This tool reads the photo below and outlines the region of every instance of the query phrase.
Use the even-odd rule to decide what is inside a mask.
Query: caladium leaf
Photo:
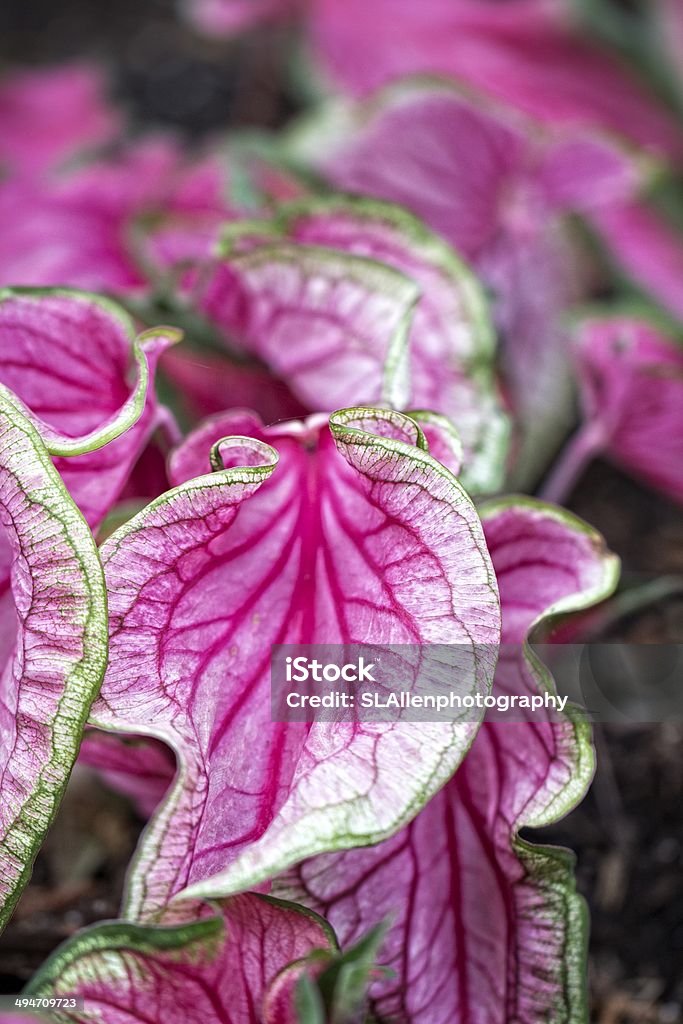
[[[18,72],[0,81],[0,165],[3,172],[25,177],[44,173],[67,159],[72,159],[85,149],[110,141],[118,132],[121,123],[118,114],[105,104],[103,77],[93,68],[79,63],[57,67]]]
[[[230,228],[225,260],[211,280],[202,303],[207,314],[230,337],[242,340],[274,369],[310,409],[327,411],[361,397],[370,403],[387,399],[400,408],[433,409],[453,420],[464,444],[464,482],[470,489],[483,492],[500,486],[508,427],[497,397],[493,375],[494,341],[485,299],[475,278],[450,247],[403,209],[377,201],[337,197],[282,205],[276,222],[253,227],[271,235],[260,250],[256,239],[248,256],[234,242],[238,224]],[[366,268],[366,260],[399,272],[419,288],[419,297],[406,290],[402,302],[417,300],[409,328],[374,324],[364,328],[359,318],[379,300],[360,294],[354,303],[349,294],[357,275],[381,293],[392,289],[392,279],[376,271],[374,280]],[[344,287],[314,291],[316,277],[344,276]],[[397,381],[397,370],[408,360],[408,382]],[[297,244],[273,245],[273,235],[282,234]],[[280,268],[283,251],[288,261],[289,275]],[[408,348],[405,359],[400,354],[406,331]],[[299,280],[298,295],[292,285]]]
[[[56,810],[78,751],[82,730],[105,668],[107,651],[107,613],[102,571],[92,534],[66,491],[35,426],[24,417],[22,404],[0,384],[0,696],[0,851],[3,868],[0,877],[0,926],[5,924],[31,871],[33,860]]]
[[[634,199],[630,202],[610,204],[592,212],[589,221],[619,268],[637,285],[648,293],[679,320],[683,322],[683,236],[645,202]]]
[[[467,96],[457,88],[444,83],[411,81],[384,90],[367,102],[350,106],[338,129],[313,121],[313,130],[331,132],[333,137],[324,154],[316,153],[316,165],[339,188],[395,202],[411,210],[471,261],[496,237],[506,212],[517,213],[516,207],[524,192],[514,184],[528,169],[530,144],[525,124]],[[292,142],[297,148],[305,144],[307,138],[300,135]]]
[[[258,21],[290,16],[304,7],[308,40],[314,57],[328,79],[353,95],[364,95],[390,82],[415,74],[453,78],[551,127],[599,128],[632,140],[656,153],[681,159],[683,151],[675,118],[643,84],[606,51],[574,32],[560,5],[552,0],[508,0],[504,3],[482,3],[477,0],[424,0],[419,5],[406,0],[351,0],[341,5],[335,0],[256,0],[186,0],[190,10],[206,30],[229,34]]]
[[[447,84],[410,83],[384,91],[371,103],[356,106],[350,124],[327,149],[324,169],[336,186],[402,203],[417,214],[468,258],[491,292],[494,320],[502,338],[501,355],[504,378],[520,430],[514,481],[525,486],[535,481],[571,426],[573,410],[568,337],[561,318],[580,292],[575,246],[560,218],[570,200],[584,205],[589,181],[597,175],[603,195],[621,195],[629,177],[613,151],[593,153],[587,139],[581,149],[580,178],[574,158],[574,188],[566,186],[566,170],[575,150],[541,140],[529,124],[475,100]]]
[[[368,402],[385,401],[401,407],[407,395],[407,341],[413,309],[418,298],[417,286],[403,274],[376,261],[314,246],[301,247],[277,239],[220,263],[201,298],[201,310],[222,331],[265,362],[277,375],[289,383],[297,396],[310,410],[330,412],[359,397]]]
[[[92,526],[97,526],[123,487],[133,465],[152,432],[162,422],[163,412],[157,405],[149,381],[160,353],[180,337],[174,328],[153,329],[137,337],[131,320],[118,305],[90,294],[66,290],[3,289],[0,293],[0,338],[4,354],[0,366],[0,382],[11,388],[24,404],[26,414],[34,420],[72,496]],[[130,380],[131,369],[137,379]]]
[[[476,511],[452,475],[426,453],[424,436],[415,422],[396,412],[356,409],[296,424],[265,428],[253,416],[229,413],[205,424],[177,451],[170,468],[178,485],[117,531],[102,547],[110,602],[111,654],[106,680],[91,719],[96,727],[163,739],[174,749],[179,765],[175,784],[147,828],[129,875],[126,914],[149,919],[162,913],[172,897],[216,896],[255,886],[304,856],[381,839],[403,825],[452,773],[476,733],[477,721],[445,723],[280,723],[270,720],[269,655],[273,643],[453,643],[472,653],[473,684],[485,688],[492,675],[499,621],[497,592]],[[204,476],[213,444],[214,459],[232,467]]]
[[[329,75],[354,94],[361,95],[410,74],[440,75],[459,80],[550,127],[600,128],[679,161],[683,150],[675,118],[641,82],[607,51],[578,36],[561,15],[562,4],[537,0],[484,4],[474,0],[433,0],[419,5],[393,0],[352,0],[341,6],[333,0],[313,0],[310,31],[314,50]]]
[[[333,933],[322,919],[302,907],[254,894],[244,894],[224,902],[221,916],[209,916],[181,926],[161,928],[121,922],[105,923],[82,931],[58,949],[32,980],[25,995],[40,998],[84,999],[85,1009],[54,1011],[54,1020],[66,1024],[86,1024],[105,1021],[109,1024],[161,1024],[178,1019],[189,1024],[231,1024],[296,1024],[292,963],[298,976],[330,959],[337,947]],[[282,974],[289,975],[290,984],[282,984]],[[270,993],[277,985],[277,1000]]]
[[[290,894],[327,914],[343,945],[352,941],[380,917],[393,920],[380,960],[396,972],[373,988],[373,1008],[377,1019],[432,1024],[553,1020],[557,1024],[582,1019],[585,932],[583,904],[574,891],[570,856],[563,851],[531,845],[517,834],[522,827],[546,825],[568,810],[582,795],[591,776],[592,760],[587,724],[576,711],[564,718],[485,722],[457,773],[406,828],[380,845],[310,859],[276,882],[275,891]],[[617,564],[595,532],[564,511],[527,499],[506,499],[483,507],[484,528],[499,582],[503,615],[503,653],[496,672],[495,690],[500,693],[537,693],[553,685],[547,672],[522,644],[532,628],[543,626],[552,616],[583,608],[606,597],[616,584]]]
[[[179,147],[168,140],[152,138],[128,147],[114,157],[101,159],[46,182],[21,179],[0,189],[0,207],[4,228],[0,243],[0,284],[34,286],[66,285],[126,296],[150,291],[150,281],[163,282],[176,263],[207,256],[220,226],[231,212],[222,195],[226,176],[220,161],[211,157],[188,162]]]
[[[669,336],[646,318],[627,313],[586,318],[577,328],[576,355],[582,398],[584,425],[571,440],[543,490],[552,498],[565,497],[588,462],[597,455],[607,456],[625,469],[679,502],[683,502],[683,467],[681,437],[683,426],[683,344]]]
[[[454,421],[464,446],[463,481],[472,491],[485,492],[500,487],[507,429],[496,394],[493,373],[495,340],[484,295],[476,278],[451,248],[403,209],[380,201],[337,197],[305,201],[280,208],[280,220],[288,235],[301,244],[311,244],[375,259],[396,268],[420,287],[408,338],[410,391],[407,407],[435,410]]]

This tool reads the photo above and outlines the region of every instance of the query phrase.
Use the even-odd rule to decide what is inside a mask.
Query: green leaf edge
[[[183,336],[181,331],[174,327],[156,327],[137,334],[132,319],[120,305],[107,297],[80,289],[62,288],[7,287],[0,289],[0,304],[11,299],[53,297],[65,298],[97,305],[106,313],[119,322],[131,346],[131,354],[137,373],[135,388],[113,419],[101,426],[78,438],[70,438],[55,431],[36,416],[22,403],[26,415],[37,425],[47,449],[52,456],[59,457],[79,456],[98,450],[128,431],[142,415],[147,397],[150,376],[146,353],[147,348],[157,339],[166,338],[170,344],[178,343]]]
[[[85,520],[69,494],[51,459],[50,454],[33,422],[25,416],[23,403],[8,389],[0,384],[0,414],[27,436],[47,482],[53,488],[54,500],[51,510],[62,522],[65,534],[83,570],[85,589],[89,604],[83,642],[84,656],[71,670],[65,680],[56,715],[52,723],[53,729],[59,718],[59,709],[67,697],[77,696],[81,707],[78,732],[74,736],[73,750],[54,750],[51,760],[41,766],[37,782],[7,832],[24,823],[24,833],[28,838],[33,832],[33,842],[27,843],[28,855],[24,868],[18,875],[10,893],[0,911],[0,931],[6,925],[23,889],[31,877],[33,863],[47,831],[55,816],[75,762],[90,707],[99,690],[106,668],[108,649],[108,625],[107,602],[104,574],[94,539]],[[61,774],[61,783],[46,789],[51,792],[48,813],[26,823],[27,811],[45,795],[44,774]],[[42,820],[40,832],[35,832],[35,822]],[[4,850],[7,841],[5,836],[0,845]]]
[[[551,1024],[588,1024],[587,960],[589,924],[588,908],[583,896],[576,891],[574,873],[575,855],[563,848],[529,842],[519,836],[521,828],[539,828],[556,822],[581,802],[591,783],[595,767],[591,725],[583,709],[568,702],[564,712],[573,730],[577,760],[566,786],[530,815],[517,821],[511,840],[512,850],[525,869],[525,878],[537,884],[549,883],[555,892],[561,894],[565,907],[565,944],[563,992]],[[556,693],[552,675],[530,646],[534,634],[542,631],[567,614],[582,611],[608,598],[615,590],[619,580],[620,560],[607,547],[602,535],[582,519],[564,509],[529,496],[513,495],[483,503],[479,510],[483,523],[507,510],[521,507],[557,521],[576,533],[582,534],[590,540],[603,567],[603,580],[594,588],[561,600],[540,614],[529,628],[524,643],[524,654],[541,692]]]
[[[42,965],[23,990],[23,996],[50,997],[64,972],[76,966],[80,957],[95,954],[133,953],[142,955],[176,951],[181,952],[202,943],[206,943],[206,952],[210,957],[217,952],[210,947],[216,946],[227,930],[221,904],[217,901],[211,904],[218,913],[212,916],[185,923],[167,926],[156,924],[140,924],[126,920],[105,921],[86,927],[60,944]],[[254,897],[281,909],[296,913],[318,925],[328,941],[327,953],[338,953],[340,949],[337,937],[329,922],[317,913],[302,905],[265,894],[251,893]],[[288,964],[278,971],[270,983],[293,965]],[[294,964],[306,962],[306,958],[294,962]]]

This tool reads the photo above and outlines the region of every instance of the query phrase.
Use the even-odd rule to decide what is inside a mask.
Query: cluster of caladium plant
[[[519,739],[506,726],[476,735],[478,723],[279,723],[270,721],[267,681],[270,645],[275,642],[452,643],[471,648],[475,682],[486,690],[492,683],[503,609],[503,637],[519,640],[545,617],[602,599],[614,583],[614,563],[591,530],[550,507],[513,500],[484,509],[480,517],[451,470],[432,456],[419,419],[383,408],[355,408],[265,428],[253,414],[230,412],[209,419],[176,448],[168,464],[173,487],[116,530],[100,547],[110,617],[108,655],[104,623],[104,590],[93,540],[48,456],[59,451],[63,472],[124,427],[133,400],[139,417],[112,445],[125,443],[144,417],[139,380],[118,412],[92,431],[79,419],[80,393],[68,375],[68,356],[101,338],[101,362],[122,339],[121,320],[110,305],[78,292],[10,294],[5,326],[26,383],[22,402],[8,391],[7,404],[41,455],[96,567],[86,577],[92,591],[80,610],[98,617],[91,628],[99,642],[97,670],[108,669],[89,718],[98,729],[155,737],[173,749],[177,766],[164,800],[155,808],[130,870],[122,923],[97,926],[75,937],[37,976],[26,995],[85,999],[85,1010],[60,1009],[59,1020],[165,1019],[169,1006],[182,1007],[186,1019],[352,1020],[367,986],[377,1013],[412,1020],[448,1019],[420,990],[441,989],[445,964],[424,913],[469,914],[454,894],[472,884],[466,854],[450,845],[466,841],[467,829],[453,831],[453,816],[479,821],[478,834],[492,869],[507,879],[500,899],[518,909],[495,924],[499,957],[520,959],[530,980],[541,967],[534,926],[555,936],[542,958],[549,978],[541,991],[522,977],[509,994],[492,993],[491,1005],[541,1006],[568,1020],[581,1002],[580,914],[565,861],[514,839],[521,824],[541,823],[571,804],[584,789],[591,766],[584,726],[578,718],[523,726],[528,760],[522,766],[512,754]],[[406,919],[412,900],[382,885],[382,869],[426,830],[428,856],[438,835],[446,842],[449,904],[442,912],[426,895],[417,924]],[[398,917],[376,953],[392,974],[360,972],[351,953],[340,955],[327,925],[301,908],[323,901],[348,950],[364,950],[363,937],[385,916]],[[55,390],[50,420],[30,393],[30,378],[42,370],[30,356],[57,347],[64,391]],[[336,911],[337,894],[377,856],[376,891],[357,913]],[[450,948],[465,976],[445,1003],[467,1020],[480,963]],[[499,666],[499,686],[551,686],[526,651],[518,663]],[[94,668],[90,689],[70,699],[71,761],[99,678]],[[50,547],[47,561],[63,587],[45,590],[45,620],[66,616],[59,603],[70,578]],[[471,794],[467,762],[479,783],[494,766],[504,794],[493,801],[502,817],[487,815],[488,785],[478,798]],[[435,446],[459,469],[451,428],[434,415],[424,418]],[[408,888],[429,883],[433,870],[414,851],[400,874]],[[296,905],[241,893],[266,885],[296,890]],[[16,771],[26,791],[43,798],[42,781],[24,766]],[[20,704],[2,728],[8,749],[24,718]],[[410,957],[396,970],[396,952],[410,934]],[[538,903],[537,923],[529,930],[525,899]],[[8,648],[10,664],[20,664],[23,638]],[[145,346],[127,333],[129,363]],[[7,823],[7,844],[22,840],[16,820]],[[60,677],[54,687],[60,704],[70,692]],[[64,343],[48,331],[58,316]],[[36,565],[32,589],[45,589]],[[18,682],[19,696],[30,687],[31,676]],[[328,1016],[338,1003],[345,1016]],[[329,878],[324,892],[313,880]],[[6,473],[17,489],[12,463]],[[31,551],[36,531],[23,542]]]
[[[504,5],[438,0],[422,5],[369,0],[363,3],[197,0],[184,7],[205,28],[231,32],[259,19],[303,17],[317,60],[353,97],[326,100],[276,146],[190,154],[168,136],[128,139],[92,70],[59,69],[0,82],[0,284],[0,828],[0,925],[10,919],[78,756],[135,805],[146,824],[128,872],[119,920],[85,928],[56,951],[26,988],[24,1005],[61,1022],[289,1024],[578,1022],[585,1017],[585,916],[567,852],[532,845],[519,831],[552,823],[582,798],[593,770],[589,728],[578,710],[507,723],[469,715],[447,721],[278,721],[270,711],[270,656],[274,644],[457,645],[476,692],[535,695],[553,692],[553,681],[529,644],[557,620],[607,599],[617,582],[617,561],[593,530],[566,511],[528,495],[500,497],[510,483],[563,501],[588,460],[603,455],[673,499],[683,501],[680,237],[657,208],[655,181],[682,154],[673,116],[574,31],[560,3],[523,0]],[[667,309],[666,317],[641,303],[582,308],[583,301],[623,287],[623,273]],[[44,122],[44,92],[60,94],[62,117]],[[427,71],[447,78],[385,83],[400,73]]]
[[[131,465],[144,425],[160,421],[149,391],[149,349],[174,338],[162,328],[136,338],[125,315],[110,303],[79,292],[22,290],[4,296],[2,332],[16,358],[4,360],[8,415],[30,439],[85,551],[72,541],[69,554],[82,573],[70,575],[51,528],[43,562],[31,560],[43,520],[34,521],[35,468],[29,466],[27,483],[7,456],[7,515],[20,526],[26,503],[29,522],[11,565],[12,608],[24,631],[7,635],[5,746],[19,761],[3,778],[3,796],[11,807],[11,779],[23,798],[22,815],[7,819],[5,841],[18,869],[5,905],[9,914],[71,767],[86,717],[100,730],[159,739],[174,752],[163,773],[156,748],[141,745],[139,762],[108,761],[128,778],[151,759],[168,792],[154,809],[130,870],[121,922],[87,929],[56,954],[30,985],[26,998],[84,998],[86,1010],[61,1007],[59,1020],[166,1019],[169,1006],[182,1007],[186,1019],[353,1020],[367,997],[380,1017],[438,1021],[442,1004],[467,1020],[481,967],[423,915],[464,915],[454,934],[480,929],[456,894],[472,884],[470,860],[482,851],[452,847],[466,841],[467,827],[453,832],[454,817],[473,821],[491,870],[504,879],[499,918],[492,915],[500,964],[519,959],[526,971],[510,992],[492,992],[489,1006],[540,1006],[568,1020],[582,1003],[580,913],[566,862],[514,838],[522,824],[541,824],[569,806],[585,789],[592,760],[580,719],[524,725],[525,763],[511,755],[519,739],[510,726],[486,726],[476,739],[478,723],[279,723],[269,720],[268,655],[273,642],[453,643],[471,651],[475,682],[486,691],[492,684],[502,619],[503,637],[521,640],[542,618],[602,599],[614,583],[614,562],[588,528],[549,507],[512,500],[478,512],[456,478],[463,455],[446,417],[361,407],[268,427],[246,411],[210,417],[174,449],[168,471],[172,487],[104,540],[99,557],[77,502],[96,526],[121,485],[104,456],[119,446],[119,463]],[[416,922],[407,893],[382,887],[383,865],[441,836],[446,845],[449,903],[441,910],[427,892]],[[497,686],[533,688],[552,685],[526,651],[518,663],[499,666]],[[341,895],[359,871],[366,877],[368,857],[377,857],[376,890],[351,914]],[[96,384],[85,372],[94,347],[118,405],[95,421]],[[365,936],[385,917],[395,920],[375,952],[390,974],[359,969]],[[35,648],[39,666],[52,658],[64,674],[34,677],[22,655],[30,627],[44,636]],[[34,757],[41,722],[60,759],[61,775],[50,770],[50,803],[43,782],[45,760]],[[414,851],[399,874],[407,887],[430,884],[433,869]],[[459,963],[447,1001],[434,1003],[423,993],[442,988],[445,964],[437,936]],[[470,771],[479,784],[496,765],[498,814],[487,815],[488,785],[478,798],[470,792]],[[72,631],[79,680],[88,667],[86,643],[95,647],[87,686],[74,687],[69,675]],[[327,924],[302,908],[322,904],[343,940],[343,955]],[[244,893],[264,886],[296,896],[295,905]],[[83,617],[62,638],[66,597]],[[64,725],[39,690],[49,684],[57,706],[70,710]],[[102,479],[102,504],[92,508],[87,482]],[[554,938],[540,958],[535,926]],[[52,397],[47,407],[43,358],[51,372]],[[537,924],[528,931],[528,900],[538,906]],[[548,981],[535,991],[530,979],[543,968]],[[103,766],[110,748],[90,739]],[[26,603],[25,594],[44,593],[44,604]],[[396,949],[412,950],[397,970]],[[31,847],[18,823],[31,822]],[[90,707],[107,660],[101,692]],[[13,743],[28,728],[31,742]],[[105,589],[110,621],[107,651]]]

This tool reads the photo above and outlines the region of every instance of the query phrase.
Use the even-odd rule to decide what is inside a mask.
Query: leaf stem
[[[563,504],[570,495],[588,464],[603,450],[606,438],[603,426],[598,420],[583,424],[566,444],[557,461],[539,491],[539,497],[543,500],[559,504]]]

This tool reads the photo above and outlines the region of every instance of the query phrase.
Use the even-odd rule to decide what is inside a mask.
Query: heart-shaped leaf
[[[279,220],[287,234],[302,245],[315,245],[374,259],[395,268],[417,284],[419,293],[408,337],[409,389],[406,407],[434,410],[453,420],[464,446],[463,483],[479,493],[497,489],[501,484],[507,436],[506,422],[497,396],[493,370],[495,347],[493,330],[483,292],[472,272],[446,243],[403,209],[392,204],[364,199],[334,197],[327,199],[306,200],[280,208]]]
[[[238,223],[229,227],[224,247],[225,261],[216,268],[201,299],[202,309],[228,338],[239,340],[268,364],[309,409],[327,411],[361,398],[366,402],[388,401],[400,408],[432,409],[452,419],[463,441],[465,453],[463,482],[471,489],[484,493],[500,486],[507,438],[507,421],[500,408],[493,374],[494,338],[480,285],[453,250],[403,209],[380,201],[334,197],[304,200],[281,206],[276,221],[245,225],[241,236]],[[392,292],[405,307],[414,306],[410,322],[368,319]],[[290,242],[277,242],[277,236],[285,236]],[[250,252],[242,252],[247,238]]]
[[[379,840],[408,821],[453,772],[476,732],[476,720],[447,723],[283,723],[270,719],[269,664],[272,643],[453,643],[470,652],[475,683],[485,689],[492,678],[499,623],[497,591],[476,510],[453,476],[427,453],[424,437],[415,421],[392,411],[356,409],[302,423],[264,429],[254,417],[229,413],[205,425],[175,454],[170,471],[180,485],[156,501],[108,539],[102,549],[110,601],[111,650],[108,674],[91,721],[106,729],[159,737],[174,749],[179,765],[175,784],[148,826],[128,879],[127,915],[148,918],[161,914],[173,896],[200,897],[232,893],[260,884],[304,856]],[[233,467],[197,477],[208,465],[212,445],[215,458]]]

